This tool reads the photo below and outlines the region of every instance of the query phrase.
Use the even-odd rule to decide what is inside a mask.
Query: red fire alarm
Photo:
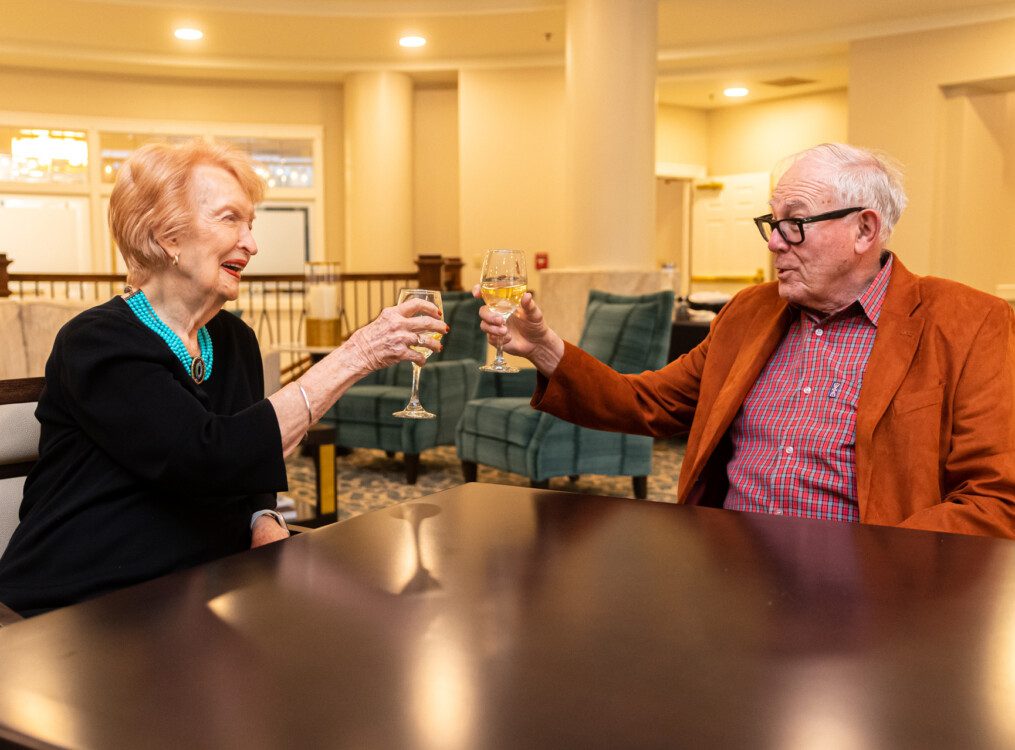
[[[540,270],[548,268],[548,254],[545,252],[535,253],[535,266],[536,270]]]

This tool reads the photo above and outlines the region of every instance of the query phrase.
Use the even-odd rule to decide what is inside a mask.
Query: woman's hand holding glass
[[[427,356],[418,351],[423,348],[433,351],[441,351],[440,338],[448,332],[448,327],[441,317],[441,308],[429,300],[412,298],[395,306],[386,308],[370,323],[356,330],[342,348],[348,350],[353,357],[350,366],[362,375],[408,360],[420,365],[424,364]]]
[[[415,419],[431,419],[437,416],[426,410],[419,401],[419,385],[422,366],[433,352],[439,350],[439,341],[447,330],[446,324],[443,330],[424,330],[417,334],[416,341],[409,343],[409,348],[421,356],[424,361],[420,362],[416,358],[412,358],[412,383],[409,401],[403,409],[392,414],[396,417]],[[437,307],[438,311],[442,314],[442,303],[440,291],[419,289],[402,289],[399,296],[399,307],[410,304],[415,300],[423,300]]]

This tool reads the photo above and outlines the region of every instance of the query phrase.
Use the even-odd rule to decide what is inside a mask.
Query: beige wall
[[[1015,170],[1015,92],[950,97],[945,101],[944,134],[944,151],[941,172],[942,204],[947,216],[940,224],[940,241],[943,251],[934,272],[993,293],[996,284],[1015,281]]]
[[[661,104],[657,106],[656,127],[656,161],[677,164],[706,166],[708,161],[708,115],[706,111],[690,108]]]
[[[845,90],[832,91],[753,104],[746,104],[707,111],[661,104],[657,111],[656,162],[703,165],[711,175],[737,174],[751,172],[770,172],[780,159],[819,143],[846,141],[848,131],[848,96]]]
[[[343,254],[343,212],[342,89],[339,85],[249,84],[238,82],[219,83],[138,79],[115,76],[61,74],[0,67],[0,108],[5,110],[69,115],[67,126],[74,127],[73,115],[172,122],[211,122],[284,125],[314,125],[323,127],[324,145],[325,244],[328,258],[341,259]]]
[[[848,99],[845,89],[816,94],[712,110],[708,113],[708,174],[721,175],[771,171],[778,161],[785,157],[824,142],[842,142],[847,139]]]
[[[564,75],[562,68],[530,70],[483,70],[461,71],[459,81],[460,202],[460,247],[466,266],[463,281],[467,286],[479,278],[475,263],[487,248],[510,247],[524,250],[530,259],[535,252],[549,252],[551,267],[559,268],[580,263],[565,256],[564,223],[565,148]]]
[[[441,89],[418,89],[414,96],[414,171],[414,251],[416,255],[423,254],[459,255],[459,149],[458,126],[458,93],[456,88]]]
[[[964,109],[948,101],[941,86],[1015,77],[1015,19],[944,30],[880,38],[850,45],[850,140],[856,144],[884,149],[904,163],[910,203],[891,244],[909,268],[919,273],[932,273],[962,280],[987,291],[994,291],[994,284],[1015,281],[1015,277],[999,277],[1000,272],[1009,273],[1009,259],[1015,249],[1015,239],[1005,230],[962,237],[948,230],[949,215],[959,209],[968,210],[982,202],[993,204],[998,184],[995,178],[980,180],[956,170],[954,159],[963,158],[963,146],[949,141],[964,132],[984,146],[984,133],[976,134],[993,116]],[[1007,158],[1008,174],[1012,169],[1010,147],[994,151],[998,158]],[[984,153],[978,150],[964,158],[981,159]],[[1009,142],[1014,136],[1009,128],[1001,137]],[[960,197],[955,180],[963,181]]]

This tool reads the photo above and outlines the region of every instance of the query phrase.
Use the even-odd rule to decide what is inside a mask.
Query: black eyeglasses
[[[837,219],[859,211],[865,210],[865,207],[849,207],[809,217],[774,220],[773,214],[767,214],[753,219],[765,241],[770,241],[773,231],[777,231],[789,245],[799,245],[805,240],[804,229],[805,224]]]

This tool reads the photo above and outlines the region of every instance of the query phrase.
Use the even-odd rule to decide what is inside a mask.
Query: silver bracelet
[[[277,524],[284,529],[288,528],[284,518],[281,513],[280,513],[275,510],[265,509],[256,512],[252,515],[250,525],[252,531],[257,520],[257,519],[263,516],[268,516],[274,519]]]
[[[301,383],[296,380],[296,384],[303,398],[308,414],[308,428],[313,425],[313,414],[309,398]],[[304,436],[305,438],[306,432]]]

